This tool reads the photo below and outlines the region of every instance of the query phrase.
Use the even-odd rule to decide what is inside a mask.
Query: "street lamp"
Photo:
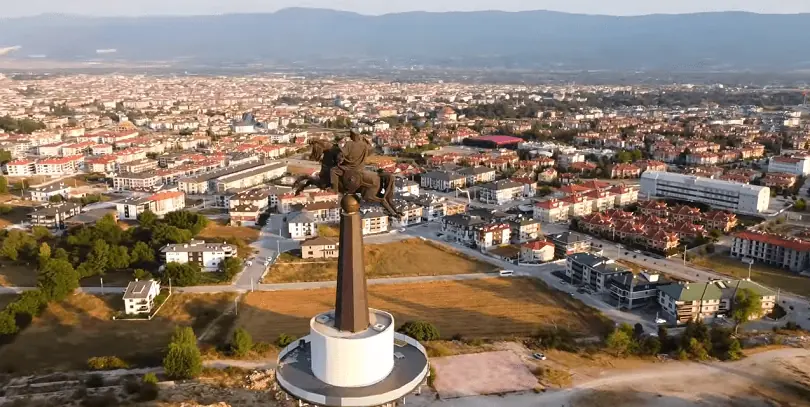
[[[746,258],[742,260],[743,262],[748,264],[749,265],[748,270],[748,275],[747,280],[750,281],[751,281],[751,271],[754,260],[753,258]]]

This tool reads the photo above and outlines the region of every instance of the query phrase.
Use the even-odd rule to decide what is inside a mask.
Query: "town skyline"
[[[57,2],[50,0],[37,0],[9,5],[0,12],[0,18],[12,18],[54,13],[94,16],[129,16],[134,17],[164,15],[207,15],[234,14],[250,12],[269,13],[292,7],[329,9],[371,15],[377,15],[419,11],[432,12],[450,12],[499,11],[512,12],[546,10],[578,14],[591,14],[625,16],[656,14],[678,14],[737,11],[770,14],[793,14],[810,12],[810,4],[793,0],[784,1],[779,4],[767,4],[750,0],[722,0],[708,3],[695,0],[658,4],[634,0],[622,0],[608,4],[591,0],[581,0],[566,2],[555,0],[545,0],[528,2],[523,0],[507,0],[496,2],[489,0],[477,0],[461,2],[449,1],[439,4],[422,0],[384,3],[341,0],[337,1],[309,0],[303,2],[282,0],[268,4],[255,0],[238,0],[229,2],[201,1],[194,2],[187,0],[168,2],[146,0],[130,4],[112,3],[95,0],[83,0],[67,2]]]

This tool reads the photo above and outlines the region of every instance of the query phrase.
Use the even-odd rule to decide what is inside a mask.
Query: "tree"
[[[760,314],[762,310],[761,297],[750,288],[743,288],[737,292],[734,298],[731,315],[735,323],[734,330],[735,334],[736,334],[740,325],[750,320],[751,318]]]
[[[716,241],[720,239],[721,236],[722,238],[722,233],[720,230],[716,229],[712,229],[709,233],[712,240]]]
[[[33,226],[32,229],[32,234],[35,240],[39,241],[52,238],[52,234],[51,233],[46,227],[40,226]]]
[[[0,176],[0,193],[7,193],[8,191],[8,181],[6,177],[4,176]]]
[[[631,344],[631,339],[625,330],[616,329],[606,338],[606,346],[609,351],[614,353],[617,357],[627,352]]]
[[[399,328],[399,332],[420,341],[425,341],[438,340],[440,336],[438,329],[431,323],[423,321],[407,321]]]
[[[642,340],[640,347],[641,352],[646,355],[657,355],[661,351],[662,345],[661,341],[658,337],[652,336],[648,336]]]
[[[179,344],[187,344],[197,346],[197,339],[196,335],[191,327],[185,326],[187,327],[176,327],[169,342]]]
[[[137,216],[137,218],[141,226],[145,228],[150,228],[157,222],[158,218],[156,214],[148,209],[143,212]]]
[[[225,277],[229,280],[231,279],[242,270],[242,261],[237,257],[229,257],[222,261],[219,266],[220,271],[224,273]]]
[[[135,244],[130,254],[130,264],[141,265],[153,263],[155,260],[155,254],[153,249],[147,244],[144,242],[140,241]]]
[[[726,360],[730,360],[732,361],[741,359],[743,355],[741,345],[738,339],[733,338],[726,353],[725,358]]]
[[[11,335],[16,333],[19,329],[16,323],[15,317],[12,313],[7,310],[0,312],[0,335]]]
[[[62,248],[57,248],[56,250],[52,252],[52,254],[51,258],[65,260],[69,260],[69,256],[66,250]]]
[[[90,253],[88,255],[86,260],[77,269],[82,278],[97,275],[104,275],[108,267],[110,260],[110,247],[108,243],[101,239],[97,239],[94,243]]]
[[[672,341],[668,334],[668,330],[666,326],[660,325],[658,328],[658,336],[661,346],[661,351],[665,353],[669,353],[673,350]]]
[[[187,263],[183,264],[171,262],[166,265],[165,271],[162,276],[162,281],[167,284],[170,279],[174,286],[191,286],[195,285],[199,282],[201,275],[200,267],[197,263],[191,264]]]
[[[20,254],[34,258],[38,253],[38,247],[37,243],[32,236],[19,230],[10,230],[7,234],[0,248],[0,254],[13,261],[19,260]]]
[[[298,339],[294,336],[289,335],[285,333],[281,333],[278,337],[276,341],[276,345],[281,348],[283,348],[287,346],[296,340]]]
[[[245,356],[252,350],[253,344],[252,338],[248,332],[242,328],[237,328],[234,332],[231,346],[233,354],[241,357]]]
[[[152,274],[147,271],[143,269],[135,269],[133,273],[133,278],[137,280],[148,280],[153,279],[153,278]]]
[[[185,210],[176,211],[170,212],[164,216],[164,220],[168,225],[176,227],[176,228],[190,230],[193,235],[197,235],[201,230],[207,226],[208,220],[205,216]]]
[[[108,268],[112,270],[116,270],[125,269],[130,266],[130,257],[127,246],[116,246],[110,250],[110,254],[108,262]]]
[[[705,360],[709,358],[709,354],[701,342],[696,338],[691,338],[689,341],[688,352],[694,359],[701,360]]]
[[[644,333],[644,329],[641,323],[636,323],[633,328],[633,338],[637,339],[641,338]]]
[[[49,197],[49,202],[56,203],[62,202],[64,199],[65,198],[61,195],[57,195],[59,194]]]
[[[0,164],[5,164],[13,160],[13,157],[10,151],[0,149]]]
[[[169,346],[169,350],[163,361],[163,367],[168,376],[174,379],[193,379],[200,375],[202,368],[202,358],[197,344],[177,343],[172,342]]]
[[[805,210],[807,206],[807,202],[802,198],[799,198],[794,204],[794,210],[799,211],[805,211]]]
[[[45,242],[41,243],[41,244],[39,248],[39,256],[38,254],[39,262],[39,266],[41,267],[46,264],[46,263],[51,257],[51,249],[49,245]]]
[[[64,260],[50,259],[45,264],[38,277],[38,286],[48,300],[60,301],[72,293],[79,285],[79,275],[70,263]]]

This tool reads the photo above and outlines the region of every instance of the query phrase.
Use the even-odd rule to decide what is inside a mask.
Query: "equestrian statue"
[[[311,148],[310,160],[321,162],[321,170],[319,174],[313,177],[305,176],[298,179],[293,187],[297,196],[308,186],[315,186],[323,190],[330,190],[341,194],[359,195],[365,202],[380,203],[389,215],[399,217],[404,215],[397,210],[393,202],[394,184],[394,176],[381,171],[375,172],[364,169],[365,160],[373,151],[368,139],[353,131],[342,147],[336,142],[319,139],[314,139],[307,141]]]

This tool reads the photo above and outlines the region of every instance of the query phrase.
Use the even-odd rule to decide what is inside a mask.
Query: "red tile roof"
[[[773,234],[758,232],[745,231],[732,235],[736,238],[755,241],[800,251],[810,251],[810,242],[793,238],[789,238]]]

